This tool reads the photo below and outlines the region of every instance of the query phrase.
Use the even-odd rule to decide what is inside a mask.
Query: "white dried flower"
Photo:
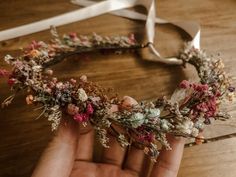
[[[57,84],[56,82],[56,88],[60,90],[63,89],[64,86],[62,82],[58,82]]]
[[[176,124],[176,129],[185,134],[190,135],[192,132],[193,127],[194,123],[190,120],[186,120],[181,123],[177,125]]]
[[[123,134],[119,134],[118,138],[117,136],[117,141],[120,143],[121,147],[125,148],[126,146],[130,145],[130,144],[126,138]]]
[[[41,72],[42,68],[42,66],[38,65],[32,67],[33,72]]]
[[[10,61],[14,59],[11,55],[7,54],[4,58],[5,62],[8,64],[9,64],[13,61]]]
[[[160,109],[154,108],[152,108],[148,110],[148,114],[147,117],[150,118],[155,118],[160,116]]]
[[[162,119],[161,122],[161,129],[165,130],[163,131],[168,131],[170,128],[170,124],[166,119]]]
[[[55,105],[55,106],[51,108],[47,111],[50,111],[46,114],[44,115],[49,119],[47,120],[52,122],[51,127],[52,131],[56,130],[58,127],[59,126],[62,114],[61,110],[60,112],[60,107],[57,105]]]
[[[193,128],[191,134],[193,137],[197,137],[199,133],[199,130],[197,128]]]
[[[78,96],[79,100],[81,100],[83,102],[87,100],[88,98],[88,97],[84,89],[83,88],[79,88],[78,91]]]
[[[140,126],[144,123],[144,119],[145,119],[143,114],[138,112],[139,113],[134,113],[130,118],[130,122],[133,128],[136,128]]]

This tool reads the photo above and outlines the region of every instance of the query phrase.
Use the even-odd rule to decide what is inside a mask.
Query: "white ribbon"
[[[182,64],[182,60],[174,57],[170,58],[163,58],[158,51],[154,48],[155,27],[155,23],[160,24],[164,24],[169,23],[174,25],[182,29],[188,33],[192,38],[190,44],[194,47],[198,49],[200,48],[200,27],[197,23],[191,22],[170,22],[160,18],[156,18],[156,13],[155,0],[107,0],[100,2],[96,3],[92,1],[86,0],[73,0],[72,2],[78,5],[87,6],[87,7],[60,15],[54,17],[13,28],[2,31],[0,31],[0,41],[6,40],[44,30],[49,29],[52,25],[57,27],[63,25],[83,20],[110,12],[115,15],[131,19],[138,20],[146,20],[146,33],[150,52],[154,55],[152,60],[168,64]],[[147,10],[149,14],[146,15],[129,10],[121,10],[121,9],[133,7],[139,5],[143,5]]]

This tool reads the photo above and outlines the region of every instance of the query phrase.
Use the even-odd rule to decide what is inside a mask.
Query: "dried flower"
[[[136,128],[140,126],[144,123],[144,115],[143,114],[138,112],[139,113],[135,113],[131,115],[130,120],[129,120],[133,128]]]
[[[149,118],[155,118],[160,116],[160,109],[156,108],[152,108],[148,109],[147,113],[148,111],[147,116]]]
[[[75,79],[71,78],[70,81],[72,84],[76,84],[77,82]]]
[[[235,87],[229,86],[228,89],[230,92],[235,92]]]
[[[75,114],[73,118],[75,119],[73,120],[76,120],[78,122],[83,122],[88,121],[89,117],[90,116],[86,113],[83,113],[79,114]]]
[[[139,141],[143,142],[147,141],[145,142],[149,142],[149,143],[154,141],[155,137],[156,136],[152,133],[145,133],[147,134],[142,135],[144,134],[139,135],[138,140],[139,138]]]
[[[87,82],[87,76],[86,75],[82,75],[80,78],[81,81],[86,82]]]
[[[182,122],[181,123],[181,124],[176,125],[176,129],[182,133],[184,134],[191,135],[194,124],[193,123],[191,120],[188,119]]]
[[[185,80],[183,80],[179,85],[180,88],[184,88],[185,89],[189,87],[189,81]]]
[[[161,122],[161,126],[160,126],[162,130],[167,131],[171,128],[171,124],[165,119],[162,119]]]
[[[41,46],[40,42],[38,42],[34,40],[33,40],[29,46],[28,45],[27,49],[32,50],[40,48]]]
[[[87,94],[86,93],[83,88],[79,88],[77,92],[78,92],[78,99],[83,102],[85,102],[88,98]]]
[[[29,56],[34,58],[39,57],[40,53],[41,54],[38,50],[34,49],[33,50],[32,49],[28,55],[29,55]]]
[[[86,111],[87,114],[89,115],[93,114],[94,110],[92,104],[90,102],[87,106]]]
[[[130,144],[126,138],[123,134],[119,134],[119,137],[118,135],[117,140],[121,146],[121,147],[125,148],[126,146],[130,145]]]
[[[67,109],[67,113],[70,115],[74,115],[78,113],[79,111],[79,107],[75,106],[77,105],[72,104],[68,104]]]
[[[32,96],[34,95],[28,95],[26,98],[26,102],[29,106],[29,104],[33,104],[34,97]]]
[[[49,69],[47,69],[46,71],[45,69],[45,74],[49,75],[49,76],[53,75],[53,70]]]
[[[8,81],[8,85],[11,86],[12,86],[16,83],[16,79],[12,78],[11,77]]]
[[[4,59],[7,64],[11,64],[14,60],[14,59],[11,55],[7,54],[4,58]]]
[[[62,114],[61,110],[60,112],[60,107],[57,105],[54,106],[46,110],[44,115],[49,119],[47,120],[52,122],[51,126],[52,130],[52,131],[56,130],[60,123],[61,118]]]
[[[70,38],[72,38],[74,40],[78,38],[76,33],[74,32],[70,32],[72,33],[69,33]]]

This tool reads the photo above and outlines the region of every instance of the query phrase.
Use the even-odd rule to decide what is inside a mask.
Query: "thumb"
[[[32,175],[32,177],[68,177],[70,174],[73,166],[77,145],[79,133],[79,127],[77,123],[76,123],[72,120],[68,120],[62,119],[55,136],[49,144],[47,148],[45,150],[39,161],[39,162],[34,171]]]

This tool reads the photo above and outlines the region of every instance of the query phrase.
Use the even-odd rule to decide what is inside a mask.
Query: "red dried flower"
[[[198,117],[197,116],[201,114],[199,113],[204,113],[204,117],[207,119],[212,117],[216,115],[215,114],[217,110],[216,98],[215,96],[211,98],[205,102],[202,102],[194,106],[192,110],[192,114],[194,117]]]
[[[139,135],[138,140],[144,142],[142,141],[152,142],[155,138],[154,134],[153,133],[149,133],[144,135],[142,134],[143,135]]]
[[[207,91],[209,88],[210,87],[206,84],[193,84],[192,86],[195,91],[202,92]]]
[[[16,80],[17,79],[11,78],[8,80],[8,85],[11,86],[13,86],[15,84]]]
[[[189,81],[185,80],[183,80],[179,85],[179,87],[185,89],[189,87],[190,85]]]

